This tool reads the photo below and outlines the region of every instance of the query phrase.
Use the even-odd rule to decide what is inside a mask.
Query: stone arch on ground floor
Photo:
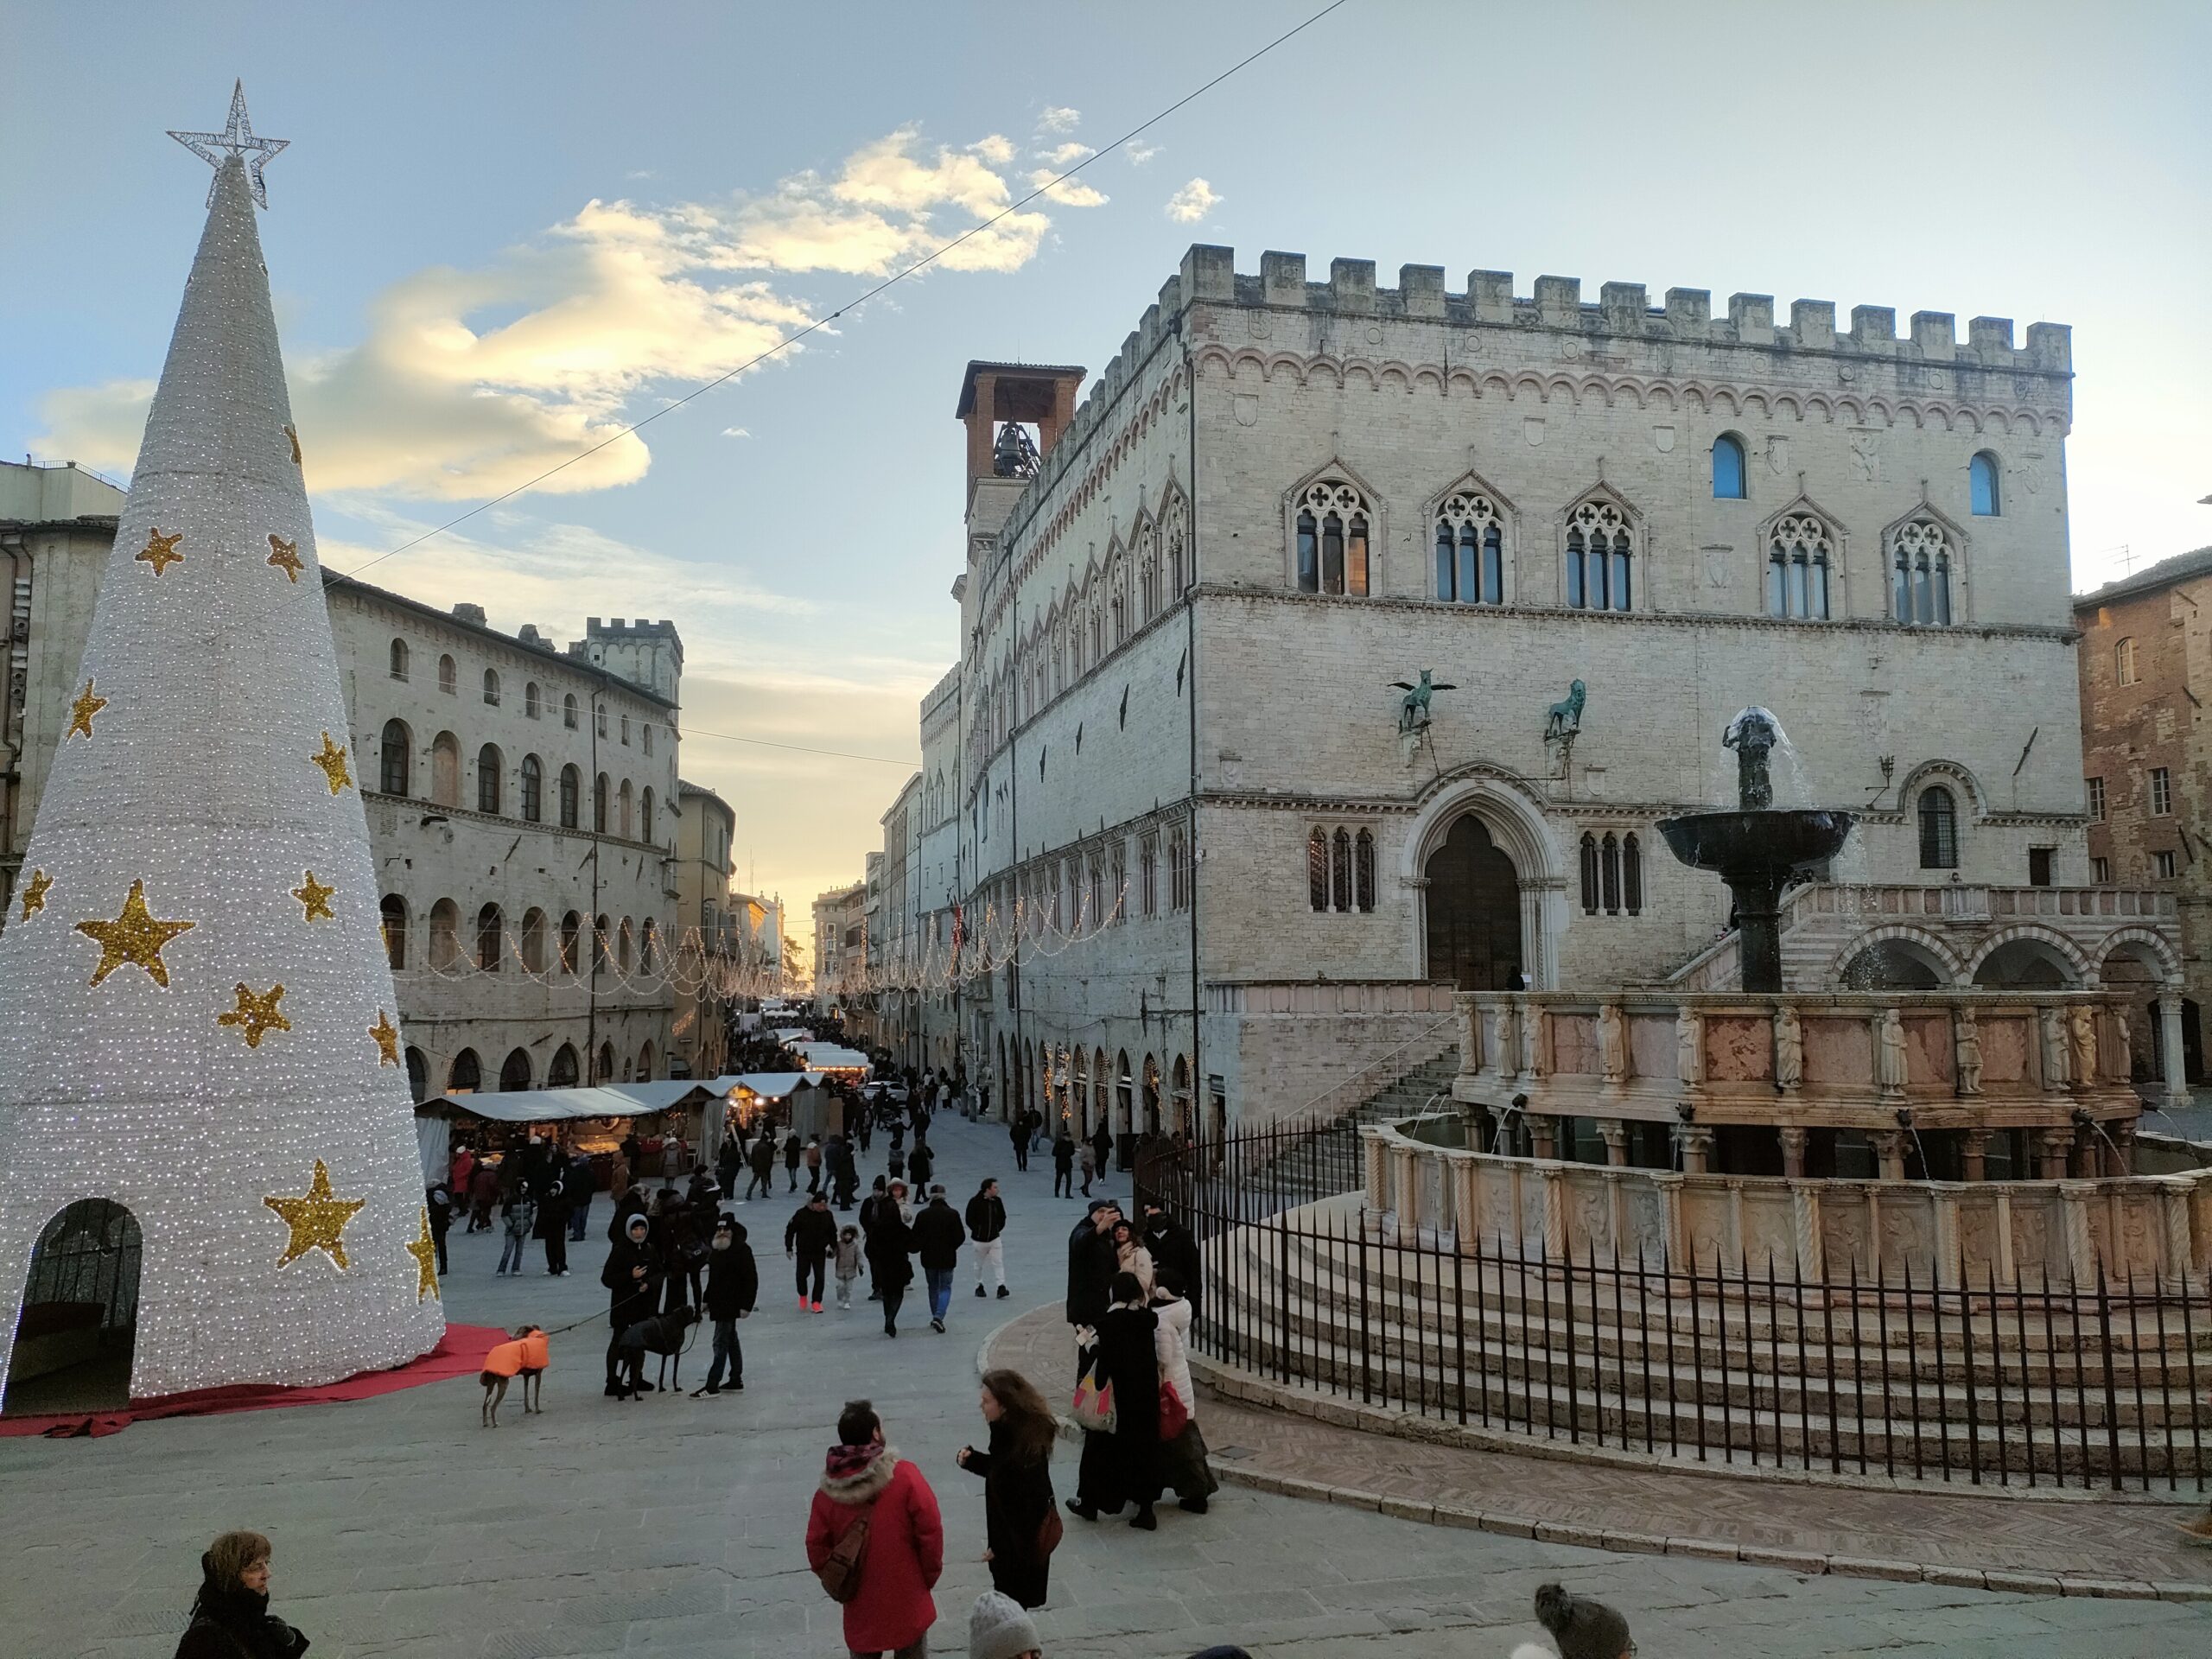
[[[1399,879],[1418,896],[1410,912],[1409,958],[1427,980],[1449,980],[1465,988],[1516,988],[1502,981],[1517,971],[1533,989],[1555,988],[1559,938],[1565,926],[1565,863],[1538,801],[1516,779],[1487,769],[1443,779],[1420,807],[1403,846]]]
[[[1995,988],[2075,988],[2097,986],[2100,979],[2095,966],[2065,935],[2034,924],[2022,923],[2001,930],[1984,941],[1973,963],[1968,978],[1975,986]]]
[[[1830,963],[1826,983],[1855,990],[1924,989],[1971,983],[1971,978],[1958,954],[1940,938],[1905,924],[1888,924],[1855,937],[1841,948]]]

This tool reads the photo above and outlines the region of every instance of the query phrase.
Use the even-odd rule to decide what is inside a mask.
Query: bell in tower
[[[1035,476],[1039,459],[1038,449],[1023,427],[1017,422],[1007,421],[1000,428],[993,451],[993,472],[995,476],[1004,478],[1030,478]]]

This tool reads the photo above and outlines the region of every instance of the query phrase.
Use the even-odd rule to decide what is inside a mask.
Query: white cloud
[[[1065,133],[1073,131],[1080,121],[1080,112],[1074,108],[1065,106],[1049,106],[1041,111],[1037,119],[1037,130],[1041,133]]]
[[[810,308],[765,280],[773,274],[887,275],[1009,206],[1014,145],[995,134],[964,148],[924,146],[915,128],[902,127],[854,151],[832,175],[803,171],[760,193],[664,206],[593,200],[567,222],[474,270],[429,267],[393,283],[375,298],[359,344],[293,361],[290,377],[309,486],[319,491],[387,491],[411,499],[466,499],[509,491],[599,442],[605,446],[537,486],[548,492],[587,491],[634,481],[651,464],[645,441],[622,433],[632,398],[731,373],[808,322]],[[141,436],[152,383],[132,380],[54,391],[42,401],[41,451],[127,471]],[[1010,214],[937,262],[949,270],[1013,271],[1033,258],[1052,219],[1034,208]],[[1069,208],[1098,205],[1098,193],[1071,185],[1050,198]]]
[[[1077,142],[1070,142],[1037,152],[1038,158],[1051,165],[1056,170],[1063,170],[1096,153],[1093,147]]]
[[[1125,146],[1124,152],[1132,164],[1142,166],[1161,153],[1161,146],[1155,144],[1147,144],[1141,141],[1132,141]]]
[[[1170,219],[1179,223],[1196,223],[1206,216],[1223,199],[1203,177],[1194,177],[1175,192],[1166,203],[1164,211]]]
[[[741,439],[749,438],[752,435],[747,428],[734,426],[723,429],[721,436]]]
[[[1109,198],[1077,178],[1056,183],[1057,172],[1048,169],[1039,169],[1028,175],[1027,181],[1031,188],[1044,188],[1046,200],[1070,207],[1091,207],[1104,205]]]

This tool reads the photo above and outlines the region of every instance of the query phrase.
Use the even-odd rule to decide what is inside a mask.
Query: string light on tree
[[[123,553],[106,572],[86,643],[73,739],[58,745],[25,861],[24,920],[0,935],[0,1390],[37,1239],[71,1203],[99,1198],[126,1209],[143,1236],[130,1390],[135,1397],[245,1383],[315,1384],[406,1363],[437,1344],[442,1308],[422,1253],[423,1185],[390,971],[372,908],[340,899],[378,891],[360,795],[348,764],[346,712],[327,612],[319,569],[255,214],[262,166],[283,147],[253,134],[239,93],[224,132],[181,136],[216,170],[207,216],[116,537]]]

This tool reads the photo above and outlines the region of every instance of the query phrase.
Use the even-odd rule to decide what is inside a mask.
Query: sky
[[[125,480],[203,214],[206,169],[163,131],[218,129],[242,77],[257,130],[292,144],[269,168],[264,237],[325,563],[437,606],[478,601],[496,626],[579,638],[587,615],[671,618],[685,642],[682,772],[736,806],[738,885],[785,899],[802,938],[813,895],[854,879],[918,753],[916,709],[957,651],[963,449],[953,405],[969,357],[1104,365],[1193,240],[1232,245],[1247,271],[1266,248],[1377,262],[1513,271],[1524,296],[1539,273],[1671,286],[1881,305],[2073,325],[2076,423],[2068,451],[2076,589],[2212,541],[2212,9],[2196,3],[1476,3],[1457,0],[1353,1],[928,270],[855,310],[847,302],[1193,91],[1325,2],[785,6],[705,3],[163,7],[91,0],[0,0],[13,73],[1,109],[0,452],[79,461]],[[391,551],[661,410],[664,416],[452,530]],[[677,409],[671,404],[798,328],[844,310],[825,330]]]

